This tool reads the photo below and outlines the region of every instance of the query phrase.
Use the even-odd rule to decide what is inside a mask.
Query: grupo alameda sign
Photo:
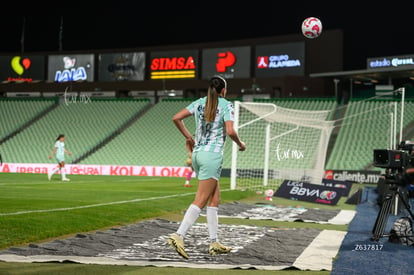
[[[292,43],[285,43],[269,45],[261,45],[256,47],[256,56],[255,73],[257,77],[269,77],[289,75],[304,75],[305,46],[303,42],[294,42]]]
[[[367,69],[392,69],[390,70],[397,69],[409,69],[414,68],[414,55],[406,55],[402,56],[398,56],[382,57],[371,58],[367,59]]]
[[[300,67],[302,62],[298,59],[290,59],[289,55],[285,54],[281,54],[283,55],[262,56],[258,57],[258,65],[257,63],[258,68],[267,68],[271,69],[274,68],[295,67]]]

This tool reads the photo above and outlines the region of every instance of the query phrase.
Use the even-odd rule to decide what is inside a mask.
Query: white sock
[[[61,170],[61,175],[62,179],[66,178],[66,170],[67,169],[63,168]]]
[[[51,175],[55,174],[60,168],[54,168],[56,169],[52,170]]]
[[[217,235],[218,229],[218,207],[207,207],[206,212],[207,224],[209,233],[210,241],[212,242],[216,242],[218,237]]]
[[[193,204],[191,204],[188,208],[179,227],[177,231],[177,235],[178,234],[184,238],[184,237],[189,229],[190,229],[197,219],[199,217],[201,210],[199,207]]]

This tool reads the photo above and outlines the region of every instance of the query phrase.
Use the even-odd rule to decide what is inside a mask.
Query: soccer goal
[[[257,190],[271,189],[276,190],[283,180],[304,181],[314,183],[321,183],[324,173],[324,168],[328,144],[334,123],[330,118],[331,110],[320,110],[316,111],[285,108],[272,103],[248,102],[235,101],[235,126],[241,138],[247,144],[247,150],[239,153],[237,145],[233,143],[232,152],[231,175],[231,189],[252,189]]]

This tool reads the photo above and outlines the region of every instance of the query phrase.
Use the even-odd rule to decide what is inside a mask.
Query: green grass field
[[[60,182],[60,176],[56,175],[51,181],[47,181],[47,176],[43,174],[15,174],[1,173],[0,181],[0,249],[2,249],[71,236],[83,232],[87,232],[134,223],[147,219],[162,217],[177,221],[181,220],[183,212],[194,199],[197,184],[194,178],[192,188],[183,188],[184,178],[147,177],[125,176],[92,176],[70,175],[71,182]],[[127,266],[102,266],[92,265],[40,263],[36,264],[20,263],[0,263],[0,274],[138,274],[204,274],[205,269],[138,267]],[[230,190],[230,183],[229,178],[222,178],[220,182],[222,203],[237,201],[255,202],[264,200],[263,195],[258,195],[253,191]],[[316,227],[337,230],[346,230],[348,226],[338,225],[265,221],[252,221],[244,219],[236,222],[246,224],[253,223],[258,226],[303,227]],[[335,206],[328,206],[288,200],[277,198],[274,203],[285,205],[300,205],[308,208],[355,209],[354,205],[344,204],[345,197]],[[222,270],[223,274],[231,274],[235,272],[261,274],[269,274],[269,271],[250,270]],[[284,274],[329,274],[329,272],[289,271],[280,271]],[[235,223],[235,219],[220,219],[220,223]],[[208,272],[215,274],[222,274],[217,270]]]

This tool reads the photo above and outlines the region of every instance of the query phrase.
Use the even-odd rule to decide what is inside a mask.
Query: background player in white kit
[[[48,179],[50,180],[53,175],[54,174],[58,171],[60,170],[61,171],[61,175],[62,181],[69,181],[69,180],[66,176],[65,162],[64,157],[65,153],[72,155],[72,153],[65,149],[65,143],[64,145],[65,136],[61,133],[56,140],[51,154],[49,157],[50,160],[56,152],[56,159],[58,163],[59,166],[50,172],[48,174]]]

